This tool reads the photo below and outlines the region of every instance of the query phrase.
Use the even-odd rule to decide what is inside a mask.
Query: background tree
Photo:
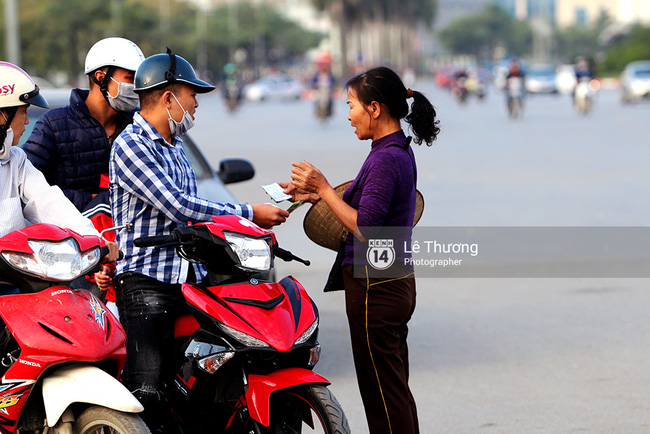
[[[53,68],[74,77],[82,71],[84,58],[79,53],[90,48],[88,41],[95,41],[104,37],[108,30],[110,13],[107,2],[101,2],[82,0],[70,0],[66,2],[45,2],[38,0],[24,0],[19,3],[20,8],[22,61],[25,67],[33,70],[40,75],[45,75]]]
[[[601,63],[599,65],[601,74],[617,75],[622,71],[627,63],[637,60],[650,60],[650,27],[637,24],[630,28],[628,32],[615,40],[605,53]]]
[[[556,43],[557,58],[562,62],[567,63],[573,63],[576,56],[583,56],[589,59],[597,59],[600,53],[603,49],[600,36],[604,30],[613,23],[611,19],[604,11],[592,25],[588,26],[573,25],[565,28],[556,30],[554,36]]]
[[[614,76],[620,74],[626,64],[632,61],[650,59],[650,27],[639,24],[628,26],[614,23],[609,16],[603,14],[590,26],[573,26],[555,31],[555,38],[557,42],[557,54],[560,61],[567,63],[573,63],[576,56],[583,56],[590,60],[598,75],[603,76]]]
[[[210,70],[220,73],[225,63],[237,61],[231,57],[233,51],[238,50],[246,54],[245,60],[238,66],[246,68],[289,65],[296,64],[306,51],[317,46],[323,35],[305,30],[295,23],[286,19],[275,10],[265,5],[255,6],[250,3],[240,2],[235,7],[235,11],[229,11],[228,5],[217,9],[212,13],[208,22],[209,32],[208,39],[209,65]],[[234,17],[237,21],[236,32],[232,31],[232,24],[228,20]],[[256,53],[260,53],[260,58],[256,57]]]
[[[491,60],[496,49],[502,49],[506,52],[520,56],[530,51],[530,46],[532,38],[532,32],[527,23],[514,19],[498,6],[490,3],[478,13],[462,17],[452,22],[439,31],[438,35],[441,42],[452,54],[470,54],[480,61]]]
[[[437,8],[438,0],[402,0],[398,2],[391,0],[312,0],[316,7],[327,12],[332,22],[337,23],[341,42],[340,51],[342,55],[341,62],[343,75],[348,76],[357,72],[354,67],[356,62],[362,62],[364,67],[380,64],[388,64],[400,69],[407,67],[417,67],[421,59],[419,38],[420,32],[431,29]]]
[[[192,2],[176,0],[121,0],[117,3],[108,0],[71,0],[61,1],[39,0],[20,0],[19,8],[22,60],[22,67],[32,74],[50,78],[61,75],[72,85],[88,86],[83,73],[83,65],[87,51],[97,40],[110,36],[121,36],[136,42],[147,56],[164,51],[167,46],[196,66],[199,52],[207,55],[206,66],[208,75],[219,76],[233,49],[240,49],[249,54],[246,58],[249,63],[259,61],[266,65],[272,64],[278,66],[291,64],[308,49],[316,46],[322,36],[305,30],[269,7],[263,6],[257,7],[248,2],[240,1],[235,15],[239,24],[236,40],[232,40],[228,15],[223,8],[207,12],[197,11]],[[4,22],[0,22],[0,56],[4,57]],[[204,18],[207,25],[206,33],[200,35],[197,28],[200,19]],[[162,4],[169,7],[163,14]],[[116,3],[120,9],[112,8]],[[120,16],[115,18],[116,9]],[[257,51],[260,56],[252,56]]]

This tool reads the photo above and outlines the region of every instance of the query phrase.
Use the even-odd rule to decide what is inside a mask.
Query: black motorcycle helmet
[[[181,57],[174,54],[167,47],[167,53],[156,54],[147,58],[141,63],[136,72],[134,82],[135,86],[134,90],[136,93],[161,87],[175,83],[184,83],[192,85],[197,93],[206,93],[215,89],[214,86],[202,80],[198,79],[191,64]]]

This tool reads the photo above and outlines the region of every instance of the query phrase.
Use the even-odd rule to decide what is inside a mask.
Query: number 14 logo
[[[389,268],[395,262],[395,252],[393,246],[393,240],[389,239],[372,239],[368,241],[368,248],[366,258],[371,266],[376,269],[381,270]]]

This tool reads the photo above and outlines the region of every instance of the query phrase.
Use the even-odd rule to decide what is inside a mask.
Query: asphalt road
[[[650,431],[650,335],[648,279],[638,278],[586,278],[418,278],[418,306],[410,324],[411,384],[418,406],[422,433],[572,433],[638,433]],[[622,106],[616,89],[601,89],[593,113],[583,117],[574,111],[567,95],[530,96],[525,103],[523,118],[514,122],[506,117],[503,96],[491,88],[486,101],[471,100],[462,108],[444,91],[421,81],[413,88],[427,94],[438,110],[442,131],[435,146],[416,148],[420,188],[427,202],[419,227],[472,226],[646,226],[650,220],[650,202],[646,197],[650,183],[650,105]],[[190,132],[214,166],[223,157],[246,157],[257,167],[255,179],[230,187],[241,200],[253,203],[269,201],[260,185],[289,179],[292,160],[307,160],[319,167],[333,185],[354,178],[371,145],[357,140],[348,122],[344,99],[335,105],[334,118],[324,126],[314,120],[312,102],[244,104],[234,115],[226,113],[218,93],[201,97],[196,127]],[[309,242],[302,229],[305,206],[275,231],[282,246],[312,261],[312,266],[278,264],[278,275],[293,274],[304,284],[320,308],[322,357],[316,370],[332,381],[331,388],[346,411],[353,433],[368,432],[353,372],[342,294],[324,294],[320,291],[335,254]]]

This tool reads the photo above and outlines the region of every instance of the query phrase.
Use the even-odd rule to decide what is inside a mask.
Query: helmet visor
[[[216,87],[204,81],[197,78],[193,78],[185,79],[182,78],[177,81],[184,82],[191,84],[194,88],[195,92],[200,94],[209,92],[215,89]]]
[[[49,108],[49,105],[44,97],[40,94],[39,89],[37,85],[35,85],[35,89],[29,92],[21,94],[19,98],[22,102],[44,108]]]

